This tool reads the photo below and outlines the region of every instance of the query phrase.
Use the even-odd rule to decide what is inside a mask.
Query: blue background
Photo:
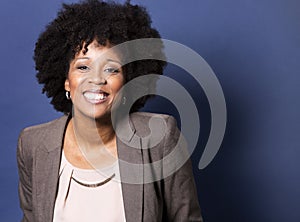
[[[226,221],[235,222],[253,222],[279,221],[300,222],[300,135],[300,99],[300,72],[300,0],[191,0],[181,1],[177,0],[147,1],[135,0],[147,7],[153,19],[153,24],[160,32],[162,37],[184,44],[198,52],[212,67],[222,85],[227,104],[228,114],[227,130],[221,149],[211,164],[203,170],[196,169],[209,133],[210,119],[209,107],[204,94],[194,80],[176,67],[170,66],[166,74],[175,78],[189,90],[198,105],[201,121],[201,135],[197,149],[192,156],[200,203],[205,221],[210,222]],[[17,193],[17,173],[15,153],[18,134],[22,128],[50,120],[61,115],[52,109],[46,96],[41,94],[41,87],[36,83],[34,65],[32,58],[35,41],[46,24],[55,17],[61,4],[59,0],[44,1],[38,0],[13,0],[2,2],[0,8],[1,42],[0,46],[1,66],[1,101],[0,132],[1,137],[0,162],[0,221],[19,221],[21,217]],[[172,113],[178,117],[176,111],[169,102],[158,97],[146,106],[146,110]]]

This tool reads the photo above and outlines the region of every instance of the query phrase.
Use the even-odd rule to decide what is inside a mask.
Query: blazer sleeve
[[[25,162],[24,152],[24,148],[22,146],[23,132],[21,132],[21,133],[18,140],[17,155],[18,171],[19,175],[19,182],[18,187],[20,204],[23,214],[22,222],[32,222],[33,220],[32,205],[32,189],[31,178],[31,174],[30,170],[26,169],[27,166]]]
[[[177,170],[176,163],[174,166],[174,161],[164,163],[164,170],[166,167],[169,171],[173,166],[175,172],[165,178],[163,182],[164,186],[164,192],[165,208],[164,221],[180,222],[191,221],[198,221],[203,222],[199,205],[198,200],[197,192],[193,176],[192,167],[191,161],[188,156],[185,157],[187,158],[181,159],[184,155],[189,155],[186,146],[185,146],[177,142],[181,134],[178,128],[177,129],[176,121],[173,117],[169,117],[167,121],[167,127],[168,131],[166,135],[164,148],[165,152],[164,157],[172,152],[178,143],[182,152],[179,152],[175,162],[186,159],[188,160]]]

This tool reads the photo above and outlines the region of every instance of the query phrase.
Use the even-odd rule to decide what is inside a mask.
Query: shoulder
[[[160,134],[162,136],[168,137],[168,136],[172,135],[173,138],[178,136],[179,130],[177,127],[177,123],[175,118],[169,115],[163,114],[144,112],[135,112],[130,115],[130,118],[133,125],[135,129],[137,134],[142,137],[144,137],[150,134]]]
[[[148,123],[152,121],[163,121],[168,125],[173,125],[177,126],[177,124],[175,118],[169,115],[165,114],[154,113],[146,112],[137,112],[130,114],[130,118],[134,125],[136,125],[140,124],[145,125],[145,123]]]
[[[19,136],[19,143],[21,142],[25,145],[29,143],[34,144],[44,140],[46,136],[53,135],[57,133],[61,133],[61,132],[65,127],[65,126],[68,116],[65,115],[61,117],[48,122],[32,126],[27,127],[22,130]]]
[[[68,117],[65,115],[63,116],[48,122],[36,125],[30,126],[25,128],[21,131],[20,136],[28,136],[32,137],[40,135],[40,134],[44,134],[50,131],[54,131],[59,129],[63,126],[64,128],[64,123],[65,125]]]
[[[36,151],[44,144],[52,144],[59,143],[61,137],[62,137],[66,122],[68,118],[67,116],[63,116],[59,118],[49,122],[33,126],[28,127],[22,130],[19,136],[17,150],[17,158],[19,167],[22,168],[22,167],[28,169],[25,171],[30,172],[32,168]]]

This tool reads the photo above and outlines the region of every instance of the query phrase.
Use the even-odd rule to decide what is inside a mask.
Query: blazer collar
[[[42,139],[42,143],[45,149],[49,152],[53,151],[57,149],[61,149],[62,148],[65,131],[67,124],[69,121],[71,117],[70,115],[65,115],[51,122],[47,123],[50,126],[45,128],[45,133],[43,134],[44,136]]]
[[[51,125],[51,127],[46,128],[46,130],[42,139],[42,142],[49,153],[55,149],[61,148],[63,144],[62,144],[64,136],[65,131],[68,123],[71,118],[71,117],[70,113],[69,115],[65,115],[47,124]],[[131,142],[137,143],[137,141],[132,141],[132,139],[136,137],[134,136],[136,132],[136,131],[130,116],[126,117],[119,120],[118,119],[118,123],[114,126],[117,134],[117,138],[121,140],[126,142],[128,144],[133,143]]]

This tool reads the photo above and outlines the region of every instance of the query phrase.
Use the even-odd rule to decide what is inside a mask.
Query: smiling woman
[[[39,84],[43,84],[43,91],[50,97],[55,109],[64,113],[65,115],[48,123],[26,128],[20,134],[17,153],[19,172],[19,190],[21,207],[23,211],[23,221],[37,222],[64,221],[76,222],[81,221],[181,221],[202,221],[190,160],[186,161],[180,169],[173,170],[175,164],[166,161],[154,168],[154,163],[161,161],[179,145],[181,150],[175,160],[185,158],[186,150],[174,118],[166,115],[137,112],[151,96],[147,95],[133,102],[131,96],[138,91],[133,88],[130,93],[121,90],[124,85],[137,77],[155,73],[162,74],[165,62],[153,59],[141,60],[123,64],[123,58],[133,53],[140,53],[129,49],[121,52],[113,46],[132,40],[144,38],[160,38],[158,32],[151,27],[151,21],[148,14],[144,8],[127,2],[123,4],[90,0],[76,4],[64,5],[57,18],[49,24],[37,41],[34,56]],[[133,104],[130,110],[129,119],[122,116],[116,120],[112,119],[113,109],[121,110],[124,105]],[[161,43],[148,53],[163,58],[163,45]],[[117,127],[119,132],[127,128],[122,126],[125,118],[133,131],[119,135],[113,126]],[[156,79],[152,78],[142,83],[144,88],[155,88]],[[162,134],[152,147],[154,134],[163,130]],[[163,178],[148,182],[145,174],[150,172],[152,178]],[[128,177],[135,178],[135,182],[129,183]],[[155,122],[154,130],[148,126]],[[171,169],[172,174],[167,174],[166,169]]]
[[[118,92],[123,85],[124,79],[120,60],[117,54],[115,53],[106,46],[106,47],[100,45],[94,40],[88,47],[86,53],[81,52],[76,55],[73,61],[71,61],[68,76],[65,82],[65,90],[70,93],[70,98],[72,99],[73,107],[73,112],[75,116],[84,115],[97,119],[103,117],[108,118],[114,101]]]

